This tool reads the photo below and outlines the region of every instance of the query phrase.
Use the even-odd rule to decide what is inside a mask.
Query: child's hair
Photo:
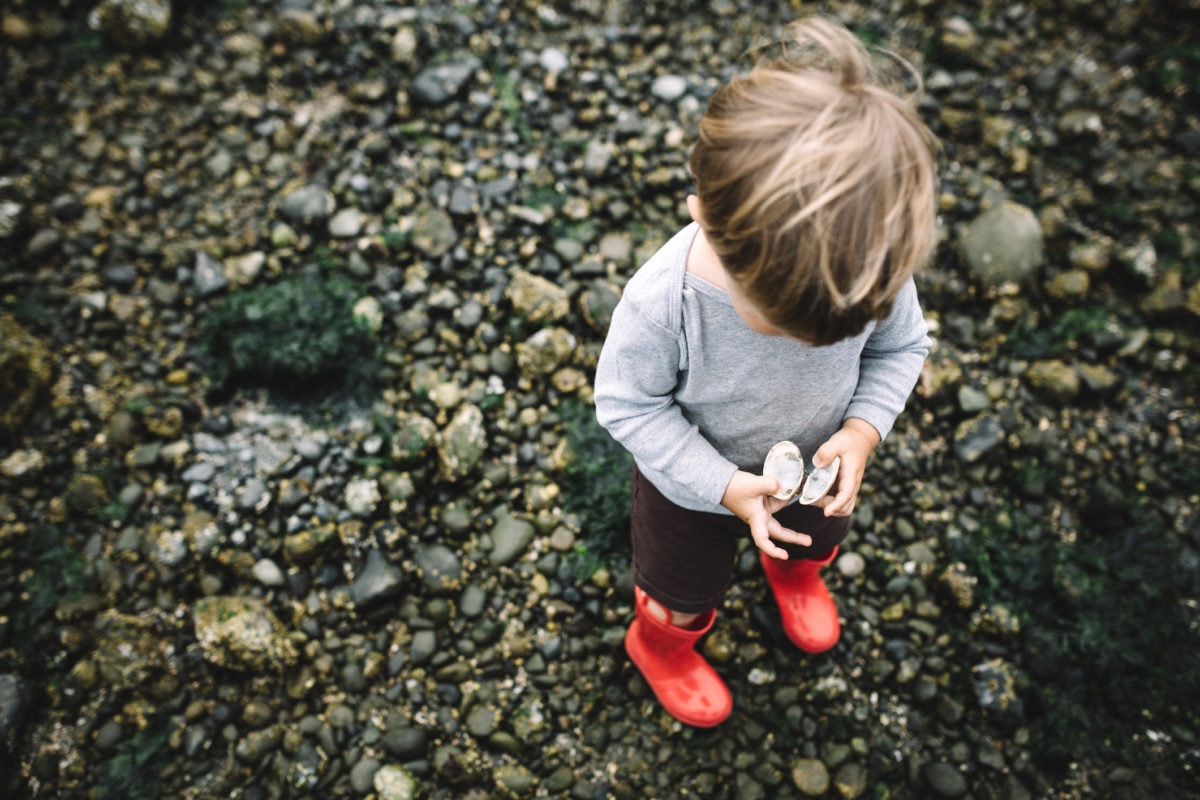
[[[910,104],[890,88],[864,45],[840,23],[817,16],[800,19],[786,28],[782,54],[721,86],[710,99],[689,164],[700,202],[701,225],[727,272],[766,320],[784,333],[814,345],[827,345],[862,331],[870,321],[886,318],[901,287],[933,251],[936,234],[936,141]]]

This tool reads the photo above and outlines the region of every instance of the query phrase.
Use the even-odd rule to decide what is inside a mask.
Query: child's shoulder
[[[683,286],[689,250],[699,228],[693,223],[680,230],[634,273],[624,289],[624,298],[638,307],[643,313],[653,315],[657,324],[676,328],[681,310]]]

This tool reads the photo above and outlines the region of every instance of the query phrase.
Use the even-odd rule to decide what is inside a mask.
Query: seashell
[[[772,496],[779,499],[788,499],[799,493],[799,502],[806,505],[814,503],[826,494],[835,481],[840,467],[840,457],[835,457],[831,463],[823,467],[815,467],[806,477],[803,456],[797,445],[789,441],[781,441],[771,448],[765,460],[763,470],[763,475],[778,478],[782,488]]]
[[[805,474],[802,455],[797,445],[789,441],[782,441],[773,446],[768,453],[764,463],[763,475],[776,478],[780,481],[781,489],[772,496],[779,499],[790,499],[800,489],[804,481]]]
[[[825,496],[836,480],[840,466],[840,457],[835,457],[832,462],[823,467],[814,467],[808,476],[798,500],[801,504],[811,504]]]

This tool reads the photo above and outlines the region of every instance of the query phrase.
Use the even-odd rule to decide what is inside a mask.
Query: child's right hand
[[[788,558],[788,553],[771,540],[776,540],[803,546],[812,545],[811,536],[783,527],[772,514],[786,506],[789,500],[771,497],[780,488],[777,478],[755,475],[738,469],[731,477],[722,499],[722,505],[749,525],[752,538],[758,548],[771,557],[783,560]]]

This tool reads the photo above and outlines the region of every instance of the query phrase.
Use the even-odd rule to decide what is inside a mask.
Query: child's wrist
[[[868,452],[873,451],[876,446],[880,443],[881,439],[880,435],[874,426],[865,420],[854,417],[849,417],[842,423],[842,429],[856,434],[863,438],[868,447]]]

